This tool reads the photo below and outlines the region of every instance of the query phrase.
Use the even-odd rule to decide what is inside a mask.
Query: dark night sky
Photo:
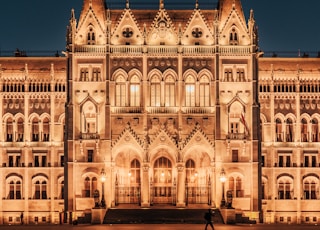
[[[84,0],[1,0],[0,7],[0,51],[12,51],[17,48],[28,51],[49,50],[57,50],[61,51],[65,49],[65,36],[71,9],[74,8],[78,20],[83,1]],[[311,52],[317,52],[320,48],[320,31],[319,27],[320,19],[318,11],[320,8],[320,0],[308,0],[304,1],[296,0],[242,0],[242,4],[247,18],[251,8],[254,10],[256,22],[259,28],[260,48],[265,51],[287,51],[298,52],[298,50]],[[194,9],[195,0],[164,0],[166,9],[169,9],[182,7],[186,9]],[[130,8],[158,8],[159,4],[159,0],[130,0]],[[199,0],[199,8],[204,9],[208,8],[212,9],[216,7],[217,0]],[[125,7],[125,0],[106,0],[110,9],[119,8],[121,9]]]

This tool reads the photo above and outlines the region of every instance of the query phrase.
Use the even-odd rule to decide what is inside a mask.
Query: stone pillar
[[[141,187],[141,207],[150,207],[150,197],[149,176],[149,167],[150,169],[149,163],[144,163],[142,168],[143,170],[142,174]]]
[[[184,165],[182,163],[178,163],[177,167],[178,171],[177,186],[177,201],[176,206],[179,207],[184,207],[186,206],[185,197],[185,176]]]

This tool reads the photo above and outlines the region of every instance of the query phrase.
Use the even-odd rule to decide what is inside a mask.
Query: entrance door
[[[173,187],[172,180],[172,164],[170,160],[168,158],[164,157],[159,157],[154,164],[154,169],[153,176],[154,174],[153,186],[151,187],[151,191],[152,203],[157,204],[174,204],[175,200],[175,188]]]

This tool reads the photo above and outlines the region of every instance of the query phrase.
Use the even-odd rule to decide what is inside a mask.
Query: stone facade
[[[197,1],[193,10],[166,10],[164,2],[160,1],[158,10],[132,10],[127,0],[125,10],[107,9],[103,0],[85,0],[78,23],[72,10],[67,33],[67,45],[64,57],[22,57],[0,58],[0,113],[2,117],[0,154],[2,186],[0,204],[1,223],[20,223],[20,214],[24,213],[24,223],[54,223],[84,217],[92,212],[92,208],[108,208],[126,204],[138,207],[165,205],[188,208],[197,205],[209,207],[224,207],[230,193],[233,197],[232,204],[236,211],[254,220],[268,222],[317,222],[320,217],[314,204],[319,198],[318,126],[319,60],[315,58],[264,58],[258,47],[256,26],[252,10],[247,23],[239,0],[220,0],[216,10],[200,10]]]

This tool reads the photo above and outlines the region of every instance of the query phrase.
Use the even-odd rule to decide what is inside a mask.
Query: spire
[[[196,0],[195,9],[197,9],[198,11],[199,7],[199,2],[200,1]]]
[[[126,0],[126,9],[129,9],[130,8],[129,1],[130,0]]]
[[[164,0],[160,0],[159,7],[159,9],[164,9]]]
[[[220,16],[220,21],[222,22],[226,21],[229,16],[231,12],[235,10],[239,14],[240,18],[242,21],[242,23],[246,24],[246,22],[242,6],[241,1],[242,0],[219,0],[218,5],[219,12]]]

